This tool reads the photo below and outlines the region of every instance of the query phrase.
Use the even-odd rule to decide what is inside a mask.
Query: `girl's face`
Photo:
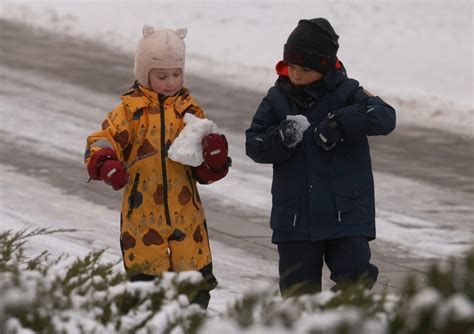
[[[323,78],[323,74],[308,68],[304,67],[300,65],[292,64],[288,64],[288,70],[289,78],[292,83],[297,86],[302,86],[307,85],[315,81],[321,80]]]
[[[183,86],[183,76],[181,68],[166,69],[154,68],[149,73],[149,79],[151,88],[156,92],[165,96],[172,96],[176,94]]]

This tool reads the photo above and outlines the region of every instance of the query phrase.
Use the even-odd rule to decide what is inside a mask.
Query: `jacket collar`
[[[188,89],[183,87],[178,93],[172,96],[166,96],[159,94],[152,90],[146,88],[141,85],[136,81],[127,93],[126,93],[120,97],[123,103],[133,112],[135,112],[145,107],[159,107],[160,103],[165,105],[176,104],[180,106],[191,104],[190,97]]]
[[[325,84],[328,90],[334,90],[340,82],[347,78],[346,71],[342,62],[338,59],[334,67],[325,74],[322,80]],[[277,63],[275,67],[277,74],[281,77],[288,77],[288,64],[281,60]],[[307,86],[311,91],[311,86],[315,86],[312,84]]]
[[[308,108],[312,106],[318,97],[320,93],[320,88],[324,86],[324,84],[322,80],[311,84],[306,86],[296,86],[292,84],[288,77],[280,76],[277,80],[276,85],[282,89],[288,97],[301,107]]]
[[[339,84],[341,82],[346,79],[347,79],[347,75],[346,71],[344,67],[341,62],[341,68],[337,69],[335,68],[330,70],[324,75],[323,80],[325,84],[330,91],[334,90]]]
[[[277,86],[281,88],[289,98],[293,100],[298,105],[304,108],[308,108],[312,106],[321,94],[321,89],[324,87],[330,91],[334,90],[340,82],[347,78],[346,72],[342,63],[339,59],[336,63],[335,67],[328,71],[321,80],[317,81],[305,86],[294,86],[289,79],[288,70],[288,64],[283,61],[279,61],[275,67],[276,71],[279,76],[275,84]]]

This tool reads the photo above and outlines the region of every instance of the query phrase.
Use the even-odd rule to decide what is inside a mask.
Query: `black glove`
[[[303,132],[300,126],[296,121],[292,120],[283,120],[280,124],[277,133],[279,139],[284,146],[288,148],[292,148],[296,146],[303,138]]]
[[[341,132],[338,126],[337,122],[333,113],[329,113],[327,117],[315,128],[314,134],[314,138],[318,146],[325,150],[330,150],[334,148],[341,138]]]

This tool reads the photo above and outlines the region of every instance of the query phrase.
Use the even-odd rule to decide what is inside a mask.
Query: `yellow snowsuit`
[[[157,275],[165,271],[175,271],[198,270],[209,273],[212,269],[208,235],[204,212],[199,196],[191,167],[173,161],[167,158],[167,151],[184,126],[183,116],[187,113],[191,113],[200,118],[204,118],[204,113],[185,87],[176,96],[164,97],[135,83],[131,90],[120,98],[122,103],[109,113],[102,124],[102,130],[93,133],[88,137],[85,158],[86,165],[93,153],[105,147],[112,147],[128,171],[129,181],[124,190],[121,217],[121,245],[125,267],[130,268],[140,266],[140,272],[149,275]]]

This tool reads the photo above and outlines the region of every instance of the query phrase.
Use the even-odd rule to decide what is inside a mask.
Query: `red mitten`
[[[112,185],[113,189],[117,190],[123,187],[128,181],[128,175],[123,164],[119,161],[115,151],[111,148],[103,148],[93,154],[87,166],[88,173],[91,179],[96,180],[102,180],[106,183]]]
[[[223,134],[210,134],[202,137],[203,156],[205,164],[212,170],[217,172],[222,169],[227,167],[229,158],[228,157],[228,144],[226,138]]]
[[[194,174],[198,182],[201,183],[206,184],[212,182],[217,181],[223,178],[227,175],[229,169],[230,163],[230,157],[229,159],[229,163],[223,168],[219,171],[215,172],[208,167],[204,161],[200,166],[194,168]]]
[[[107,160],[119,160],[115,152],[112,148],[103,148],[93,154],[90,159],[87,166],[88,173],[91,179],[96,180],[101,180],[100,170],[103,164]]]
[[[117,160],[106,160],[103,164],[100,173],[101,179],[107,184],[111,185],[114,190],[118,190],[124,187],[128,182],[128,176],[127,172],[125,168],[121,162]]]
[[[194,168],[194,173],[199,183],[210,183],[221,179],[226,176],[231,165],[231,160],[228,156],[228,144],[226,138],[223,134],[210,134],[203,137],[202,142],[204,162],[199,166]]]

